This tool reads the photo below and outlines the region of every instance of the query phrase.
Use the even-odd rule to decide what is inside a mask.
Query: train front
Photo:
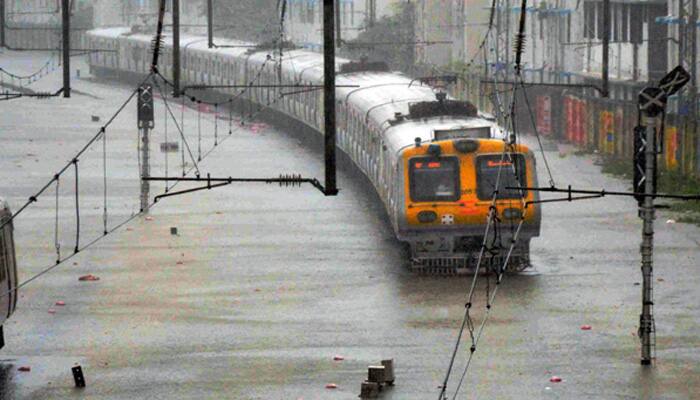
[[[398,227],[399,239],[410,244],[413,269],[442,273],[457,273],[472,270],[477,264],[482,247],[485,242],[481,266],[497,268],[503,266],[513,239],[517,238],[507,266],[508,270],[521,270],[529,266],[529,239],[539,236],[541,215],[539,205],[530,203],[539,198],[537,193],[505,188],[536,186],[535,160],[531,151],[524,145],[508,145],[501,139],[458,138],[417,142],[400,153],[404,187]],[[494,211],[497,216],[486,230],[489,212],[494,202],[494,194],[496,198]]]

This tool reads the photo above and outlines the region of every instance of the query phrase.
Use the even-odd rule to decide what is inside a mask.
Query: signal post
[[[651,365],[653,358],[653,347],[655,347],[653,305],[653,246],[655,210],[654,199],[656,192],[657,123],[660,117],[665,111],[667,98],[680,90],[689,81],[690,75],[679,65],[659,81],[658,87],[646,87],[639,95],[639,108],[641,125],[635,128],[634,177],[634,188],[640,209],[639,214],[643,221],[642,242],[640,249],[642,257],[641,268],[643,277],[642,288],[642,309],[638,334],[641,341],[641,365]]]
[[[138,118],[138,128],[140,129],[141,151],[141,181],[140,204],[141,212],[149,212],[150,181],[146,178],[150,178],[150,147],[149,130],[154,128],[154,104],[152,88],[151,84],[144,84],[138,90],[137,114]]]

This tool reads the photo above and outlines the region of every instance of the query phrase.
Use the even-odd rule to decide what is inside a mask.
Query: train
[[[523,222],[507,268],[520,270],[528,267],[530,240],[540,234],[541,214],[536,191],[508,190],[508,186],[537,186],[536,162],[533,153],[525,144],[511,146],[505,143],[507,133],[493,119],[481,114],[473,104],[452,99],[441,89],[390,70],[385,64],[336,58],[337,146],[369,181],[381,200],[397,239],[408,246],[411,267],[416,270],[445,273],[465,271],[473,268],[485,238],[485,228],[492,203],[498,171],[502,171],[495,209],[503,226]],[[247,84],[317,86],[323,84],[323,54],[301,49],[285,49],[280,56],[272,47],[217,37],[217,47],[209,48],[207,38],[195,35],[181,35],[181,69],[182,85],[226,86]],[[150,71],[152,37],[127,27],[93,29],[85,35],[86,47],[113,51],[90,53],[89,58],[90,71],[97,76],[143,79]],[[294,90],[271,87],[251,87],[244,96],[247,102],[266,106],[271,112],[301,124],[319,135],[323,135],[323,93],[319,90]],[[158,72],[172,79],[172,40],[166,33]],[[515,236],[512,229],[500,229],[498,240],[505,243]],[[232,97],[241,89],[217,88],[212,92]],[[489,254],[494,259],[503,258],[505,245],[498,254]]]
[[[15,251],[13,232],[13,225],[11,220],[12,214],[6,201],[0,198],[0,239],[0,342],[0,348],[4,348],[4,325],[7,320],[15,312],[17,301],[17,287],[18,283],[17,266]]]

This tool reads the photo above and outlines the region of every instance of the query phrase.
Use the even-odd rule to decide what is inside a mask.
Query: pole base
[[[650,359],[643,359],[640,361],[641,365],[651,365],[651,363],[652,363]]]

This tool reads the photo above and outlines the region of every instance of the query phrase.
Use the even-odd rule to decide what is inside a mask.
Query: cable
[[[107,143],[106,130],[104,129],[102,130],[103,148],[103,184],[104,190],[103,194],[104,198],[103,203],[103,231],[106,235],[107,230],[108,220],[108,215],[107,206],[108,202],[107,173],[107,160],[106,156],[107,152]]]
[[[185,146],[193,163],[198,175],[200,174],[200,172],[197,163],[195,160],[191,150],[182,130],[178,124],[176,119],[168,103],[166,94],[164,92],[161,87],[158,83],[156,79],[153,79],[154,85],[156,86],[160,93],[165,105],[168,112],[171,116]],[[184,160],[183,165],[184,167]]]
[[[533,132],[534,132],[538,142],[540,150],[549,178],[549,183],[551,187],[555,187],[556,185],[543,145],[537,126],[535,122],[535,118],[524,83],[524,81],[521,74],[516,74],[521,86],[523,91],[523,95],[532,125]]]
[[[0,229],[11,222],[31,205],[36,202],[41,195],[73,164],[72,159],[48,182],[35,194],[29,198],[25,204],[18,209],[13,215],[0,225]],[[83,155],[102,134],[102,129],[107,129],[111,124],[137,94],[139,90],[134,90],[127,99],[112,116],[103,127],[101,127],[99,132],[89,140],[73,158],[73,159],[77,159]],[[152,76],[150,75],[140,83],[139,87],[148,80]]]
[[[201,103],[197,101],[197,117],[198,137],[198,162],[202,161],[201,160],[201,144],[202,140],[201,133]]]
[[[518,239],[527,213],[525,194],[521,189],[521,200],[523,211],[520,221],[512,237],[510,246],[505,258],[497,271],[496,286],[491,293],[487,295],[486,311],[476,334],[470,312],[472,306],[480,270],[483,262],[485,253],[489,252],[492,261],[495,254],[499,254],[502,248],[497,210],[502,174],[507,156],[510,160],[510,164],[513,168],[513,172],[516,182],[521,181],[517,168],[518,161],[512,158],[517,140],[516,122],[514,116],[517,86],[515,84],[512,89],[513,94],[508,114],[503,116],[504,126],[510,120],[512,127],[512,138],[505,138],[504,147],[495,182],[493,195],[485,229],[484,238],[482,242],[465,306],[465,314],[459,330],[456,342],[441,389],[438,399],[443,400],[446,395],[448,382],[452,372],[456,355],[459,349],[465,327],[469,331],[471,342],[470,352],[454,394],[453,399],[457,398],[471,363],[478,344],[486,324],[491,314],[492,306]],[[499,96],[497,93],[495,97],[497,111],[501,111]],[[493,226],[493,241],[489,246],[489,239]],[[490,290],[490,280],[487,284],[487,290]],[[516,69],[516,74],[520,75],[520,71]],[[524,6],[521,12],[525,12]]]
[[[170,151],[168,137],[168,115],[167,111],[164,107],[163,110],[164,118],[163,116],[164,124],[164,141],[166,148],[164,153],[165,176],[169,176],[169,153]],[[165,187],[166,193],[168,188],[168,181],[165,181]]]
[[[60,185],[60,177],[56,176],[56,185],[55,208],[55,224],[54,229],[55,227],[54,238],[54,244],[56,251],[57,256],[56,260],[57,263],[60,262],[61,256],[60,252],[59,231],[59,207]]]
[[[215,115],[214,120],[215,124],[214,135],[215,141],[214,146],[217,146],[218,144],[218,120],[219,116],[218,105],[217,103],[215,106]]]

